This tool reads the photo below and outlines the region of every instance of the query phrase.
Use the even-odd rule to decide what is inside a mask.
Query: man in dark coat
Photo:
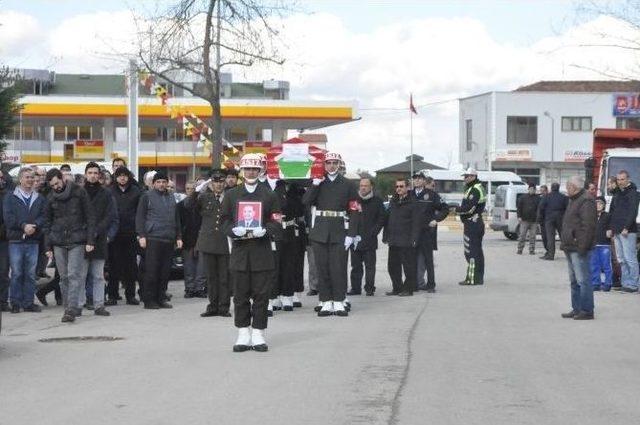
[[[64,179],[60,170],[53,168],[46,173],[46,180],[52,190],[48,196],[48,204],[46,208],[44,230],[47,254],[50,258],[54,255],[59,273],[65,311],[61,322],[72,322],[81,314],[80,293],[85,290],[88,262],[85,256],[95,249],[95,228],[96,218],[87,193],[83,188],[70,181]]]
[[[152,189],[144,193],[140,198],[136,215],[136,231],[140,247],[145,250],[144,260],[145,268],[143,288],[143,300],[145,309],[173,308],[167,300],[166,292],[170,275],[170,267],[175,248],[182,249],[181,224],[174,197],[167,189],[168,177],[162,172],[157,172],[152,179]]]
[[[594,199],[584,189],[584,179],[574,176],[567,181],[566,186],[569,197],[569,202],[563,217],[561,239],[561,248],[565,253],[569,268],[569,275],[571,286],[571,297],[572,311],[562,314],[562,318],[572,318],[576,320],[592,320],[594,316],[594,308],[593,289],[590,274],[590,259],[595,242],[596,222],[596,208]]]
[[[280,181],[276,188],[276,193],[281,193],[280,202],[283,215],[282,220],[282,239],[280,245],[280,253],[282,260],[279,264],[279,278],[283,311],[292,311],[294,307],[300,307],[301,303],[296,294],[302,292],[304,288],[304,261],[306,241],[305,222],[305,209],[302,199],[305,190],[297,183]]]
[[[554,260],[555,254],[555,243],[556,233],[561,234],[562,218],[567,206],[568,200],[567,196],[559,192],[560,185],[554,182],[551,186],[551,192],[541,200],[540,207],[541,220],[543,220],[546,234],[547,244],[546,248],[547,250],[546,254],[539,258],[546,260]]]
[[[424,189],[417,200],[423,216],[421,223],[421,232],[417,250],[417,290],[424,290],[429,293],[435,293],[436,289],[434,262],[434,253],[437,249],[437,223],[443,221],[449,213],[448,206],[441,198],[435,190],[435,183],[432,177],[427,176],[423,176],[424,184]],[[427,276],[426,284],[425,281],[425,271]]]
[[[347,286],[347,272],[348,250],[355,243],[359,222],[360,208],[359,199],[356,187],[339,173],[339,169],[342,162],[341,156],[334,152],[326,152],[325,157],[325,176],[320,179],[314,179],[311,186],[303,197],[303,203],[309,208],[313,207],[309,237],[311,242],[318,275],[321,307],[317,314],[321,317],[335,314],[339,316],[348,316],[348,312],[344,302],[346,298]]]
[[[109,189],[115,201],[119,222],[117,232],[114,239],[109,244],[109,257],[110,265],[109,278],[107,290],[108,298],[104,305],[116,305],[119,298],[119,286],[121,282],[124,287],[126,303],[130,305],[138,305],[139,301],[135,298],[137,273],[137,244],[135,228],[136,211],[142,191],[136,183],[132,174],[127,168],[120,166],[114,172],[114,182]]]
[[[9,259],[8,244],[6,236],[5,225],[2,217],[0,217],[0,308],[3,312],[9,310],[8,298],[9,292]],[[12,178],[0,170],[0,211],[2,211],[2,206],[4,198],[9,195],[14,190]]]
[[[210,317],[215,316],[230,317],[230,286],[229,263],[229,245],[227,237],[222,227],[221,216],[221,206],[225,196],[225,172],[219,168],[210,171],[210,180],[206,187],[201,191],[197,199],[196,207],[202,221],[196,244],[196,250],[202,254],[205,273],[207,280],[207,290],[209,301],[205,311],[201,313],[201,317]]]
[[[358,194],[361,207],[361,216],[357,233],[362,239],[353,245],[350,252],[351,256],[351,271],[350,275],[351,289],[347,295],[360,295],[362,290],[362,281],[364,275],[365,283],[364,288],[367,296],[373,296],[375,291],[376,253],[378,246],[378,235],[383,228],[386,220],[386,213],[382,199],[374,194],[374,186],[371,177],[363,177],[360,181]]]
[[[422,212],[413,194],[409,190],[408,181],[404,179],[397,179],[395,183],[395,194],[390,202],[388,216],[383,235],[383,242],[389,244],[388,265],[388,270],[392,283],[392,290],[385,295],[411,296],[416,289],[416,275],[417,271],[416,258],[416,250],[420,236]],[[405,278],[404,283],[402,278],[403,270]]]
[[[88,269],[87,280],[90,284],[94,309],[94,314],[100,316],[109,316],[110,314],[104,307],[105,286],[104,271],[108,250],[108,242],[114,238],[118,224],[118,218],[114,200],[110,191],[102,186],[99,181],[100,175],[100,169],[98,164],[90,161],[85,168],[85,181],[84,188],[87,193],[96,218],[95,229],[95,249],[86,255],[88,262]],[[84,304],[82,295],[80,305]]]
[[[198,193],[195,192],[195,183],[189,182],[185,186],[186,197],[176,204],[182,228],[182,239],[183,243],[182,252],[184,271],[185,298],[201,297],[202,298],[206,297],[205,289],[206,281],[202,257],[200,252],[196,249],[196,245],[201,226],[202,219],[197,209],[197,199]]]
[[[234,321],[238,331],[238,337],[233,348],[234,352],[240,352],[252,349],[256,351],[267,351],[268,347],[265,338],[265,331],[267,327],[267,308],[271,289],[270,277],[275,267],[274,257],[271,250],[271,241],[281,230],[281,216],[277,198],[266,186],[258,183],[258,176],[263,167],[260,157],[255,154],[247,154],[242,157],[240,164],[244,177],[244,184],[226,192],[221,209],[221,218],[225,234],[233,239],[229,268],[233,276],[234,290]],[[250,202],[261,205],[261,226],[249,229],[236,225],[240,202]]]
[[[529,255],[535,255],[535,244],[538,224],[537,223],[537,217],[540,198],[536,193],[536,188],[534,183],[529,184],[527,194],[520,195],[517,200],[517,215],[519,223],[519,237],[517,249],[517,254],[522,254],[528,232],[529,235]]]
[[[637,186],[629,178],[627,170],[620,170],[617,175],[617,190],[612,198],[610,209],[609,236],[614,239],[616,255],[621,267],[621,291],[629,293],[638,292],[639,282],[639,271],[637,255],[637,230],[638,198]]]

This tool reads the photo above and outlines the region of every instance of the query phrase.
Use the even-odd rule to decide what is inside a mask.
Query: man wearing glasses
[[[609,230],[607,232],[607,237],[613,237],[617,259],[621,266],[621,286],[619,290],[630,293],[638,292],[639,269],[636,250],[637,232],[636,218],[638,213],[638,198],[637,187],[629,178],[629,173],[625,170],[620,170],[617,175],[617,181],[618,191],[615,192],[611,201]]]

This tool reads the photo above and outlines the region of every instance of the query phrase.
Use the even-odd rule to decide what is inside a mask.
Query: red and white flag
[[[410,96],[410,103],[409,108],[411,112],[417,115],[417,111],[413,103],[413,98],[411,93]]]

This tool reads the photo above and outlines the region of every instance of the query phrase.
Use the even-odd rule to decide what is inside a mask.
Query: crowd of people
[[[584,187],[584,180],[576,176],[568,180],[566,187],[566,195],[560,192],[560,184],[552,183],[550,193],[546,185],[541,186],[539,195],[534,184],[529,185],[528,192],[519,198],[517,204],[517,214],[519,222],[519,234],[517,252],[521,256],[528,237],[530,254],[535,254],[536,235],[540,227],[545,254],[540,259],[554,261],[557,233],[560,239],[560,246],[568,260],[572,293],[572,310],[562,316],[579,320],[589,320],[594,318],[593,290],[607,292],[612,289],[627,293],[638,293],[639,276],[637,238],[638,193],[636,185],[630,180],[627,170],[620,170],[616,176],[608,179],[606,194],[611,196],[608,212],[606,197],[599,193],[596,185],[590,182]]]

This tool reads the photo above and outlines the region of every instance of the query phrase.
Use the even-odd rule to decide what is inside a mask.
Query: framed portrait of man
[[[239,201],[237,207],[236,227],[243,227],[247,229],[262,228],[262,203],[258,201]]]

